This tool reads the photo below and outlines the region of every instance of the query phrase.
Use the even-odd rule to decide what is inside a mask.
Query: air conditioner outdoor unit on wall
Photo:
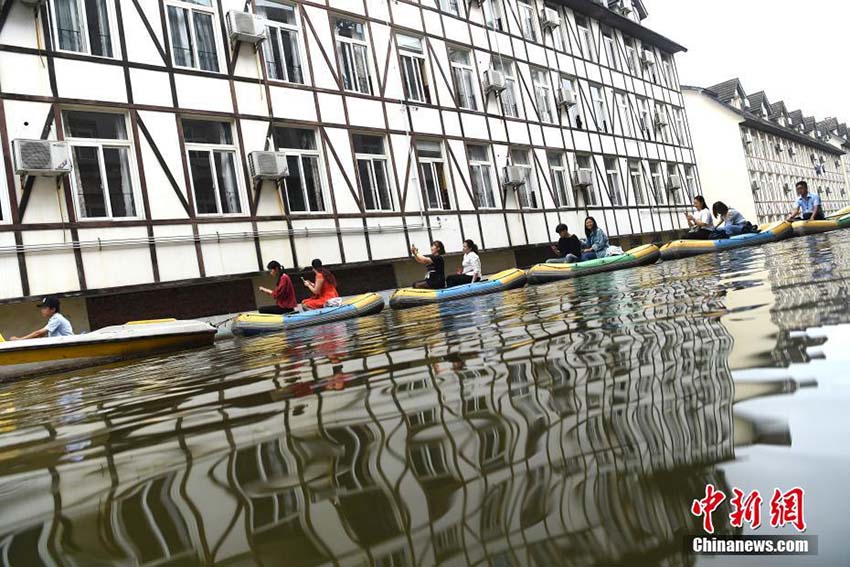
[[[655,124],[657,128],[664,128],[668,126],[668,120],[666,116],[663,112],[659,112],[655,118]]]
[[[574,106],[576,103],[575,93],[570,89],[561,88],[557,90],[557,103],[559,107],[568,108]]]
[[[641,57],[641,62],[644,67],[650,67],[655,65],[655,62],[651,52],[647,50],[643,50]]]
[[[525,183],[524,177],[521,168],[516,166],[505,166],[503,170],[503,185],[507,187],[519,187]]]
[[[784,183],[783,186],[783,190],[787,193],[789,193],[791,190],[790,186],[788,183]]]
[[[678,174],[674,174],[669,176],[667,183],[667,189],[672,191],[676,191],[682,188],[681,178]]]
[[[754,191],[758,191],[760,188],[758,182],[759,181],[753,180],[751,184],[752,190]]]
[[[282,178],[288,176],[288,169],[286,156],[283,152],[261,151],[249,152],[249,168],[252,179],[268,179],[277,180]]]
[[[752,134],[748,132],[746,132],[743,137],[743,140],[745,144],[752,144],[754,141]]]
[[[506,89],[506,80],[504,74],[500,71],[491,68],[484,71],[484,89],[485,93],[500,93]]]
[[[68,143],[63,141],[17,139],[12,142],[16,173],[20,175],[59,176],[69,173],[72,168]]]
[[[592,175],[590,171],[584,170],[578,170],[573,172],[572,177],[572,185],[577,188],[586,188],[592,186]]]
[[[232,10],[227,13],[227,24],[229,36],[231,41],[240,41],[253,44],[259,43],[265,39],[265,30],[263,26],[259,25],[255,16],[251,13],[236,10]]]
[[[541,25],[544,29],[549,28],[556,28],[560,26],[560,16],[556,10],[548,7],[544,7],[541,11],[540,16]]]

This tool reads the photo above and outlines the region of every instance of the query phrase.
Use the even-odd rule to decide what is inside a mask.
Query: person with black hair
[[[411,246],[411,254],[416,262],[425,265],[427,271],[425,279],[413,283],[413,287],[419,289],[444,289],[446,284],[444,259],[445,247],[441,241],[433,241],[431,244],[431,254],[425,255],[420,254],[416,246]]]
[[[70,323],[60,312],[60,303],[58,298],[53,296],[49,296],[42,299],[37,305],[40,310],[42,317],[48,320],[45,326],[22,337],[9,337],[12,341],[32,339],[36,338],[49,337],[71,336],[74,334],[73,329]]]
[[[748,232],[753,232],[753,225],[748,221],[744,217],[739,211],[729,207],[721,201],[718,201],[713,204],[712,209],[713,216],[721,221],[716,226],[716,231],[723,233],[719,236],[715,234],[714,238],[719,238],[735,236]]]
[[[548,261],[551,263],[572,263],[578,261],[582,253],[581,246],[581,242],[577,236],[570,233],[566,224],[562,223],[557,225],[555,230],[559,237],[557,245],[551,245],[552,251],[556,254],[557,258]]]
[[[274,278],[276,285],[274,290],[261,286],[258,288],[260,292],[264,293],[272,297],[275,301],[275,305],[266,306],[262,306],[258,309],[260,313],[269,314],[284,314],[293,312],[297,306],[297,302],[293,284],[290,278],[285,272],[281,264],[277,261],[272,260],[267,265],[270,275]]]
[[[303,283],[312,294],[311,298],[305,299],[302,303],[304,310],[311,310],[324,308],[329,300],[340,297],[337,288],[337,281],[335,277],[328,269],[324,268],[320,259],[314,259],[311,264],[312,271],[308,271],[302,279]]]
[[[461,268],[458,269],[458,274],[446,276],[446,287],[452,287],[472,283],[481,280],[481,262],[478,253],[478,248],[474,241],[470,239],[463,240],[463,250],[464,254]]]
[[[604,258],[607,254],[609,244],[607,235],[598,225],[593,217],[587,217],[585,221],[585,231],[586,237],[582,242],[581,256],[580,261],[585,261],[600,258]]]
[[[789,222],[804,220],[824,220],[825,217],[820,197],[816,194],[809,192],[807,181],[799,181],[795,187],[796,193],[798,197],[793,208],[785,219]]]
[[[698,240],[711,239],[714,233],[714,229],[712,213],[708,208],[704,197],[697,194],[694,198],[693,205],[696,210],[695,214],[687,213],[685,215],[690,229],[683,239],[694,239]]]

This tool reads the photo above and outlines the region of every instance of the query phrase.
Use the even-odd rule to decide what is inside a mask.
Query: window
[[[287,127],[277,127],[274,131],[274,139],[277,150],[285,152],[288,166],[288,176],[284,178],[283,185],[288,203],[290,212],[321,212],[326,210],[323,192],[320,168],[320,158],[317,146],[315,131],[310,129]]]
[[[403,87],[406,100],[431,103],[428,85],[423,46],[420,38],[401,34],[396,35],[401,63]]]
[[[639,125],[646,139],[651,139],[651,137],[653,127],[651,115],[649,108],[649,103],[648,99],[641,97],[637,97],[637,101],[639,116]]]
[[[130,148],[124,115],[97,112],[67,111],[63,113],[66,137],[71,147],[73,163],[72,185],[75,192],[79,218],[124,218],[137,216],[132,182]]]
[[[426,195],[426,202],[429,209],[442,209],[446,210],[451,208],[449,193],[445,175],[441,143],[436,141],[422,140],[416,142],[416,148],[421,182],[424,187]]]
[[[620,120],[622,125],[622,129],[624,136],[633,137],[634,133],[628,99],[626,94],[622,92],[615,92],[615,99],[617,104]]]
[[[56,0],[52,3],[54,15],[56,43],[61,50],[71,51],[106,57],[113,57],[113,50],[111,34],[111,11],[108,0]]]
[[[676,88],[676,79],[672,56],[662,52],[661,58],[664,76],[668,87],[672,89]],[[765,118],[768,113],[766,109]]]
[[[578,172],[586,172],[590,179],[593,179],[593,168],[590,155],[576,155],[576,164]],[[595,181],[591,186],[587,187],[585,193],[585,206],[597,206],[599,202]]]
[[[679,181],[680,187],[677,189],[670,188],[669,192],[672,198],[671,201],[675,204],[682,204],[682,195],[681,178]],[[668,164],[667,169],[668,175],[667,179],[672,180],[674,175],[678,175],[677,166],[674,164]]]
[[[299,24],[294,6],[276,2],[272,0],[257,0],[256,5],[257,16],[262,19],[265,27],[267,38],[262,44],[267,71],[269,78],[289,82],[303,84],[304,82],[301,64],[301,58],[299,44]]]
[[[526,40],[533,41],[537,41],[537,38],[535,24],[536,17],[534,7],[524,0],[518,0],[517,3],[519,14],[519,18],[522,35]]]
[[[505,78],[506,89],[500,94],[500,100],[503,113],[506,116],[515,117],[519,117],[516,89],[516,81],[514,73],[514,65],[512,61],[497,56],[492,59],[492,69],[502,72]]]
[[[555,122],[554,118],[553,105],[549,80],[546,70],[531,68],[531,73],[535,99],[539,117],[542,122]]]
[[[659,134],[658,139],[660,139],[666,143],[670,143],[671,141],[669,122],[665,106],[663,103],[655,102],[655,127]]]
[[[230,123],[184,119],[182,123],[186,145],[192,185],[195,197],[195,206],[198,214],[237,214],[242,212],[242,208],[236,166],[236,149],[233,140]]]
[[[368,48],[365,38],[364,27],[362,23],[340,18],[335,21],[335,32],[338,56],[342,71],[343,86],[344,90],[368,94],[372,94],[368,55]]]
[[[440,0],[440,9],[456,16],[460,15],[459,9],[459,5],[458,0]]]
[[[633,38],[625,37],[624,40],[626,59],[626,63],[631,74],[640,77],[641,75],[640,69],[642,68],[638,57],[638,53],[636,43]]]
[[[565,157],[563,152],[548,151],[547,154],[547,160],[550,168],[553,191],[555,195],[557,207],[565,208],[571,206],[570,190],[571,186],[567,168],[565,162]]]
[[[657,162],[650,162],[650,171],[652,183],[652,189],[656,204],[664,204],[666,200],[665,195],[666,191],[661,163]]]
[[[473,191],[476,197],[479,208],[494,208],[496,205],[492,185],[492,169],[489,152],[487,146],[473,145],[469,145],[467,149],[469,157],[471,183]]]
[[[572,78],[561,74],[560,81],[561,89],[572,92],[574,96],[575,104],[568,108],[569,125],[577,129],[582,129],[584,125],[581,116],[581,103],[580,94],[576,87],[576,81]]]
[[[619,174],[617,160],[613,158],[605,158],[606,176],[612,206],[619,206],[623,204],[622,191]]]
[[[577,26],[579,43],[581,54],[587,59],[593,60],[594,45],[589,22],[587,18],[583,16],[576,15],[575,17]]]
[[[611,68],[620,69],[614,32],[610,28],[604,27],[602,29],[602,36],[608,64]]]
[[[633,193],[634,191],[635,203],[638,205],[647,205],[646,190],[644,184],[640,161],[635,160],[629,160],[629,172]]]
[[[387,161],[384,138],[380,136],[352,134],[358,178],[363,193],[365,208],[372,211],[387,210],[393,210],[393,205],[387,173]]]
[[[535,179],[529,157],[529,150],[515,149],[510,152],[512,165],[521,168],[523,173],[524,184],[517,188],[517,196],[519,204],[522,208],[538,208],[539,204],[536,186]]]
[[[687,133],[685,125],[684,114],[683,110],[681,108],[675,107],[673,111],[676,124],[676,132],[678,143],[683,146],[687,145]]]
[[[214,11],[210,0],[195,0],[191,2],[183,2],[167,5],[169,34],[171,39],[172,56],[174,65],[179,67],[196,68],[208,71],[219,72],[216,38],[214,24]]]
[[[601,131],[608,132],[608,117],[606,100],[605,100],[603,87],[595,85],[591,85],[591,94],[597,127]]]
[[[563,51],[565,50],[565,46],[562,26],[552,27],[551,30],[553,41],[553,45],[556,50]],[[547,2],[544,7],[554,10],[558,15],[561,20],[563,17],[557,4]]]
[[[466,50],[455,48],[449,48],[449,55],[456,94],[456,103],[461,108],[473,110],[477,110],[477,101],[475,91],[475,86],[476,82],[472,66],[470,52]]]
[[[504,31],[504,9],[502,4],[502,0],[484,0],[483,8],[485,24],[488,28],[499,31]]]

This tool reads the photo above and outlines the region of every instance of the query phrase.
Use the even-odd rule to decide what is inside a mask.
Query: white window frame
[[[476,90],[477,81],[472,63],[473,52],[469,49],[451,46],[448,46],[449,54],[449,59],[455,90],[455,101],[459,109],[477,111],[479,108]],[[452,60],[451,55],[453,51],[464,53],[468,56],[469,63],[460,63]],[[472,106],[465,106],[460,102],[468,100],[472,102]],[[456,69],[461,75],[463,80],[459,80],[455,73]],[[468,86],[472,90],[469,93],[465,92]],[[467,79],[469,84],[466,84]]]
[[[505,12],[503,2],[503,0],[484,0],[482,7],[484,17],[485,27],[495,31],[505,31]]]
[[[582,57],[590,61],[595,61],[594,54],[594,44],[592,34],[592,21],[584,16],[580,16],[587,25],[580,25],[578,16],[576,19],[577,33]]]
[[[672,56],[662,52],[661,57],[663,70],[663,74],[668,88],[673,89],[677,88],[675,73]],[[766,114],[765,118],[767,118]]]
[[[606,173],[606,180],[608,184],[609,196],[612,206],[623,206],[623,189],[620,177],[618,159],[616,158],[604,158],[604,162]]]
[[[515,65],[512,60],[498,56],[494,56],[491,63],[494,69],[501,71],[505,78],[506,89],[499,96],[501,110],[504,116],[517,118],[520,116],[519,105],[519,99],[517,95],[515,72]],[[510,102],[514,104],[511,110]],[[510,93],[507,97],[505,93]]]
[[[268,78],[273,81],[278,81],[296,84],[306,84],[306,67],[302,64],[305,59],[304,54],[304,42],[302,36],[300,14],[296,6],[287,2],[279,2],[276,0],[269,0],[269,2],[279,4],[293,10],[296,24],[291,24],[267,19],[257,16],[260,24],[266,28],[278,28],[282,30],[295,33],[297,40],[297,55],[301,72],[301,81],[294,81],[290,77],[282,78]],[[267,37],[263,44],[264,53],[272,39],[267,32]],[[288,75],[288,71],[286,68],[285,61],[281,61],[281,68],[284,74]],[[283,46],[281,41],[278,46],[282,57],[283,51]],[[266,59],[265,58],[268,74],[268,59]],[[279,41],[280,37],[278,30],[277,40]]]
[[[98,152],[99,171],[107,214],[103,216],[93,217],[86,216],[80,207],[80,201],[81,188],[78,184],[76,171],[72,171],[70,178],[74,198],[73,205],[77,219],[82,222],[94,222],[108,220],[119,222],[135,220],[142,218],[139,208],[140,199],[138,175],[133,148],[132,132],[128,125],[127,115],[122,113],[106,112],[98,110],[81,110],[72,108],[63,110],[86,112],[119,116],[124,120],[125,131],[128,139],[108,138],[71,137],[63,111],[63,121],[65,125],[65,141],[69,143],[72,163],[75,163],[74,147],[90,147],[97,148]],[[104,148],[124,148],[127,152],[129,173],[132,192],[134,215],[118,217],[113,216],[112,207],[107,182],[106,167],[103,152]]]
[[[240,151],[237,145],[234,124],[226,121],[211,121],[230,124],[233,144],[211,144],[185,141],[185,154],[188,166],[194,205],[196,215],[203,217],[231,217],[246,216],[245,198],[239,159]],[[208,152],[212,176],[214,193],[218,212],[212,213],[202,213],[198,211],[198,203],[194,177],[191,171],[190,151]],[[218,184],[218,176],[214,156],[215,152],[231,152],[234,157],[234,172],[237,194],[239,201],[240,212],[222,212],[221,193]],[[194,117],[189,120],[199,120]]]
[[[461,17],[462,16],[460,4],[461,5],[460,0],[439,0],[439,4],[440,10],[446,13],[451,14],[457,17]]]
[[[428,80],[426,61],[422,45],[423,39],[420,37],[408,34],[397,33],[397,42],[399,36],[415,39],[420,42],[420,48],[419,52],[405,45],[399,44],[399,53],[403,91],[405,95],[405,99],[414,102],[426,104],[430,102],[430,91],[428,88]],[[405,63],[405,59],[409,59],[413,70],[413,77],[408,76],[408,68]]]
[[[685,186],[680,187],[678,191],[672,191],[667,189],[665,183],[665,189],[668,193],[668,197],[672,197],[667,201],[673,205],[683,205],[683,194],[685,190]],[[681,183],[684,185],[684,180],[681,175],[678,165],[674,163],[669,163],[667,166],[667,179],[669,180],[672,175],[679,175]]]
[[[468,160],[470,171],[471,183],[471,187],[476,194],[479,209],[494,209],[498,207],[498,202],[494,188],[499,183],[493,184],[493,167],[490,158],[490,150],[489,146],[478,144],[467,144],[467,154],[470,156]],[[469,151],[469,147],[477,147],[483,149],[487,159],[483,160],[473,158]],[[474,179],[478,179],[483,191],[489,191],[489,201],[484,203],[479,192],[475,190],[475,186]]]
[[[114,5],[108,0],[104,0],[107,13],[107,22],[109,29],[109,44],[111,55],[97,55],[92,53],[89,34],[89,23],[84,4],[84,0],[76,0],[77,14],[80,20],[81,26],[80,30],[82,51],[77,51],[60,47],[59,29],[58,27],[59,19],[57,15],[57,6],[55,0],[49,2],[51,13],[50,11],[52,34],[54,45],[57,51],[69,53],[82,53],[94,57],[109,59],[118,59],[122,56],[119,52],[120,45],[115,41],[114,30],[117,29],[117,23],[115,18]]]
[[[573,201],[571,181],[565,152],[554,150],[547,152],[547,161],[551,174],[551,180],[556,200],[556,207],[562,209],[574,207]],[[552,156],[557,156],[558,165],[553,164]]]
[[[687,146],[687,133],[685,124],[684,113],[681,107],[674,107],[674,117],[676,124],[676,129],[679,146]]]
[[[319,134],[315,129],[287,124],[276,124],[274,128],[288,128],[311,131],[313,133],[316,149],[306,149],[282,147],[276,147],[278,152],[283,152],[287,158],[294,156],[298,158],[299,174],[302,182],[300,188],[305,205],[307,209],[303,211],[293,211],[299,214],[319,214],[327,212],[327,196],[324,168],[324,158],[320,149]],[[309,209],[309,200],[305,182],[303,156],[316,158],[318,174],[317,182],[319,183],[318,192],[321,198],[322,209],[314,211]],[[293,212],[289,197],[291,189],[289,185],[289,175],[283,179],[283,186],[285,187],[288,210]]]
[[[666,186],[666,180],[664,176],[664,170],[662,167],[662,163],[653,161],[649,163],[650,171],[650,175],[653,191],[653,197],[657,205],[665,205],[667,201],[666,196],[667,189]]]
[[[558,13],[561,23],[556,27],[551,29],[553,40],[553,46],[556,51],[566,51],[566,43],[563,34],[563,28],[562,24],[564,20],[564,16],[561,9],[559,8],[557,4],[551,3],[545,3],[544,6],[554,10]],[[545,32],[541,29],[541,36],[545,44]]]
[[[580,172],[582,171],[587,172],[591,180],[593,180],[592,184],[586,191],[585,207],[592,207],[599,206],[600,202],[596,179],[594,173],[593,157],[588,154],[583,154],[581,155],[576,155],[576,170]]]
[[[518,16],[521,34],[524,39],[533,42],[538,42],[538,33],[536,27],[536,22],[537,18],[533,0],[517,0]]]
[[[606,58],[609,66],[615,70],[620,70],[619,55],[618,57],[617,48],[616,35],[613,29],[608,28],[607,33],[605,29],[602,30],[602,39],[606,54]]]
[[[648,98],[637,96],[637,101],[639,116],[639,126],[642,132],[643,137],[649,139],[653,138],[652,134],[655,128]]]
[[[593,105],[593,109],[595,114],[597,130],[606,133],[610,133],[610,128],[608,116],[608,108],[604,87],[600,85],[591,84],[591,97]]]
[[[641,161],[632,159],[628,161],[629,175],[635,200],[635,204],[639,206],[644,206],[648,204],[646,186],[644,179],[643,171]]]
[[[511,158],[511,165],[519,168],[523,170],[524,183],[516,189],[517,200],[519,208],[535,210],[541,208],[533,161],[532,150],[527,148],[514,148],[510,150]],[[514,152],[525,157],[526,163],[517,163],[514,158]]]
[[[569,121],[570,128],[584,129],[587,127],[581,112],[582,107],[580,94],[578,90],[576,78],[562,74],[560,77],[560,85],[562,89],[569,90],[574,94],[575,104],[570,107],[567,112]],[[579,126],[579,120],[581,123]]]
[[[641,63],[638,55],[639,51],[639,47],[636,39],[632,38],[625,38],[624,43],[626,58],[626,65],[629,71],[633,76],[642,77],[641,68]]]
[[[618,108],[623,129],[623,134],[628,137],[634,137],[634,130],[628,97],[626,93],[621,91],[615,91],[615,102]]]
[[[363,195],[364,199],[363,206],[366,211],[374,212],[389,211],[395,211],[395,206],[393,196],[393,187],[389,175],[388,158],[386,152],[386,145],[388,141],[385,136],[370,134],[364,134],[367,135],[382,138],[384,147],[384,154],[354,153],[355,163],[355,172],[359,177],[359,162],[364,161],[368,162],[368,166],[370,178],[370,186],[374,192],[372,196],[374,203],[380,206],[377,208],[367,208],[365,194]],[[377,190],[377,178],[375,174],[375,164],[379,163],[384,172],[384,178],[387,184],[387,195],[390,201],[388,208],[383,207],[384,203],[381,203],[380,194]]]
[[[548,73],[545,69],[532,67],[530,69],[535,99],[540,121],[547,123],[554,123],[556,118]]]
[[[448,186],[448,177],[446,169],[446,162],[444,152],[444,145],[442,141],[427,138],[418,140],[415,146],[420,185],[425,197],[424,204],[428,210],[437,211],[445,211],[452,210],[451,195],[450,189]],[[429,157],[420,155],[419,142],[434,143],[439,145],[440,153],[440,157]],[[431,175],[435,182],[435,192],[434,199],[436,206],[431,207],[431,196],[425,183],[425,170],[429,170]],[[445,193],[449,202],[444,202],[443,193]],[[446,187],[436,185],[441,183],[446,184]]]
[[[351,92],[372,95],[374,91],[372,78],[371,59],[369,55],[369,47],[366,24],[356,19],[345,17],[334,17],[332,21],[335,47],[340,67],[340,73],[339,77],[342,89],[346,92]],[[336,25],[340,20],[362,25],[364,40],[339,35]],[[359,89],[361,78],[358,74],[355,54],[358,49],[363,49],[366,78],[369,88],[365,92]],[[344,79],[346,66],[350,68],[352,73],[351,82],[353,88],[346,88]],[[350,60],[346,61],[345,54],[350,53]]]
[[[215,7],[177,0],[168,0],[164,5],[167,34],[166,38],[172,51],[171,56],[173,67],[180,69],[191,69],[205,72],[222,74],[221,56],[222,47]],[[173,50],[174,46],[172,39],[172,31],[168,10],[169,6],[188,11],[190,24],[189,28],[192,53],[196,66],[186,66],[177,64]],[[195,12],[201,12],[212,17],[212,26],[216,51],[215,57],[217,69],[213,70],[201,69],[200,60],[198,49],[198,43],[195,36],[195,26],[194,22]]]

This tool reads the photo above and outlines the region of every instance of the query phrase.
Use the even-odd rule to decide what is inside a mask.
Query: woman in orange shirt
[[[337,282],[333,274],[322,266],[322,261],[316,258],[312,262],[312,274],[307,274],[308,277],[312,275],[315,281],[311,281],[305,278],[302,279],[304,284],[313,295],[310,299],[305,299],[302,303],[304,311],[324,308],[327,300],[339,297],[336,287]]]

